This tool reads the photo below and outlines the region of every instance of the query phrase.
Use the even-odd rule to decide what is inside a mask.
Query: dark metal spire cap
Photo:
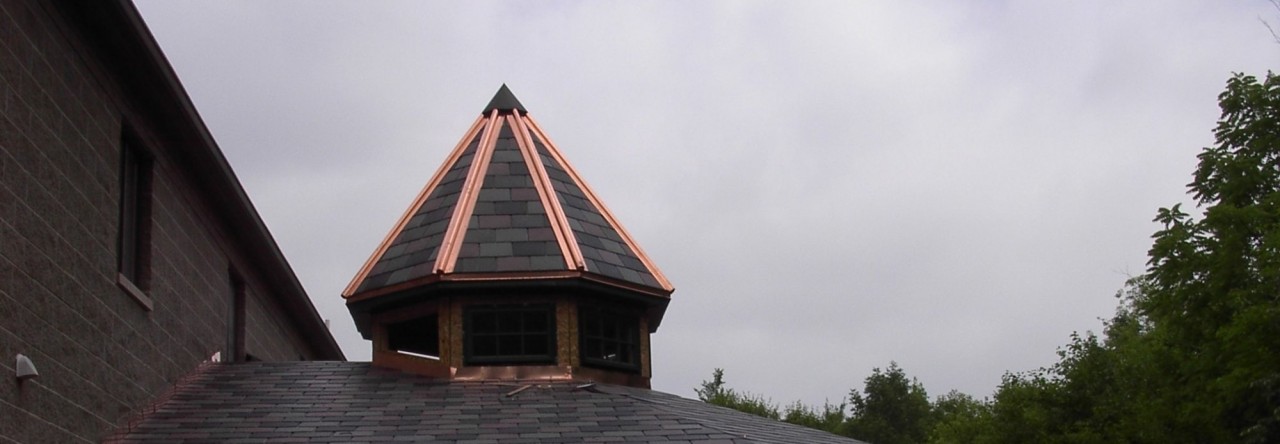
[[[482,113],[487,115],[496,109],[501,113],[508,113],[518,111],[522,114],[526,114],[528,112],[505,84],[503,84],[491,100]]]

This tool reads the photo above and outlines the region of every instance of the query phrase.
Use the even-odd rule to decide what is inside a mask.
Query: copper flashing
[[[630,290],[634,292],[669,300],[673,290],[667,289],[658,289],[629,282],[594,273],[583,273],[581,276],[583,279]]]
[[[435,378],[449,378],[455,370],[446,364],[433,360],[386,350],[374,350],[371,363],[375,366],[399,370]]]
[[[581,272],[574,270],[555,270],[551,271],[515,272],[454,273],[443,277],[442,281],[458,282],[475,281],[508,281],[531,280],[566,279],[579,277]]]
[[[347,303],[351,304],[378,297],[432,284],[447,282],[501,282],[581,279],[599,283],[662,299],[670,299],[671,290],[661,290],[593,273],[576,270],[552,270],[550,271],[457,273],[434,274],[353,295],[347,299]]]
[[[569,225],[563,209],[555,195],[554,189],[540,157],[535,148],[527,127],[520,116],[518,114],[511,116],[516,131],[518,145],[534,181],[541,203],[546,210],[562,254],[569,269],[580,270],[585,270],[585,262],[572,230]]]
[[[646,286],[588,272],[573,270],[563,271],[510,272],[496,273],[457,273],[441,276],[439,281],[446,282],[489,281],[489,282],[506,281],[571,279],[582,279],[608,285],[659,298],[669,299],[670,292],[663,290],[659,290]]]
[[[407,223],[430,196],[450,168],[466,150],[468,142],[472,140],[484,121],[484,116],[479,116],[456,146],[447,159],[437,170],[396,224],[386,235],[375,251],[368,259],[363,266],[342,293],[343,298],[350,298],[371,270],[380,259]]]
[[[535,132],[544,143],[548,152],[575,181],[593,204],[598,208],[602,215],[617,231],[640,260],[657,280],[664,290],[671,292],[675,289],[665,276],[639,246],[626,229],[622,226],[598,197],[590,186],[563,157],[554,143],[546,134],[531,115],[525,115],[529,128]]]
[[[483,137],[469,170],[453,214],[451,216],[434,268],[435,273],[451,273],[455,267],[460,246],[474,208],[479,190],[483,183],[502,123],[498,118],[499,111],[495,109],[490,113]]]
[[[431,274],[429,275],[395,284],[354,294],[347,298],[348,305],[377,297],[402,291],[434,283],[441,281],[441,275],[437,274]]]
[[[573,369],[567,366],[547,365],[539,365],[537,366],[466,366],[456,369],[452,379],[463,381],[482,381],[491,380],[514,381],[532,381],[573,380]]]

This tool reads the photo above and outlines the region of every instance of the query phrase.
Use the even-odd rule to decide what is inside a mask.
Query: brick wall
[[[35,442],[94,442],[227,344],[231,297],[230,270],[235,268],[247,283],[247,352],[265,361],[314,357],[284,309],[233,239],[209,202],[172,154],[165,127],[147,119],[148,113],[103,66],[102,55],[91,53],[92,43],[81,41],[53,7],[38,1],[0,0],[0,373],[0,441]],[[149,289],[154,309],[148,310],[116,285],[119,212],[121,141],[126,131],[154,156]],[[20,384],[12,377],[17,352],[32,357],[40,377]]]

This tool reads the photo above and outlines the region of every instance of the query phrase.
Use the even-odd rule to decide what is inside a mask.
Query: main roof
[[[663,298],[668,297],[674,288],[622,227],[513,94],[504,84],[344,292],[345,299],[358,300],[442,281],[583,278]]]
[[[105,442],[151,443],[214,442],[342,442],[400,441],[455,443],[634,442],[675,443],[853,443],[857,441],[660,392],[619,386],[565,381],[465,382],[434,379],[374,367],[367,363],[327,362],[212,364],[174,390],[171,397],[109,438]]]

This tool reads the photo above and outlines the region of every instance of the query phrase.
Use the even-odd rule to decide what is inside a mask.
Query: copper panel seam
[[[532,116],[525,116],[529,121],[530,128],[537,133],[544,142],[548,152],[575,181],[590,200],[599,210],[604,218],[608,221],[658,281],[665,291],[672,292],[674,288],[665,276],[633,239],[623,226],[616,220],[608,209],[589,186],[559,152],[555,145]]]
[[[443,178],[452,165],[458,160],[466,149],[467,144],[474,138],[484,120],[484,116],[479,116],[446,160],[423,188],[395,226],[390,230],[376,249],[342,293],[343,298],[350,297],[367,276],[369,272],[379,260],[407,223],[425,202]]]
[[[451,219],[442,247],[447,247],[446,251],[437,254],[436,272],[451,273],[454,269],[463,239],[487,172],[490,162],[502,124],[502,120],[498,119],[498,110],[494,109],[490,116],[484,139],[478,149],[465,183],[457,205]]]
[[[521,150],[531,174],[535,177],[534,181],[543,205],[548,211],[548,216],[551,220],[553,230],[566,263],[567,268],[577,270],[585,270],[585,262],[572,230],[569,226],[562,207],[556,197],[554,188],[537,151],[527,127],[520,117],[513,117],[519,135],[524,137],[517,137]]]

